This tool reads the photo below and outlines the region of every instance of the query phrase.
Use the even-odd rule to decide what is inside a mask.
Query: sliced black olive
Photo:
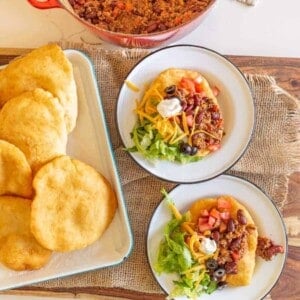
[[[182,143],[180,147],[180,150],[182,153],[190,155],[192,150],[192,147],[187,143]]]
[[[175,94],[176,90],[176,85],[172,85],[170,86],[169,86],[165,88],[165,92],[168,96],[173,95]]]
[[[210,259],[207,259],[205,263],[208,270],[212,270],[214,271],[218,268],[218,264],[216,260],[212,258],[208,258]]]
[[[213,272],[215,273],[213,274],[216,279],[219,280],[217,279],[222,279],[222,278],[225,274],[225,269],[221,268],[219,268]]]
[[[191,146],[191,151],[190,155],[195,155],[198,151],[198,147],[194,146],[192,148]]]
[[[218,282],[217,286],[219,290],[220,290],[226,287],[227,285],[228,284],[224,281],[219,281],[221,282]]]

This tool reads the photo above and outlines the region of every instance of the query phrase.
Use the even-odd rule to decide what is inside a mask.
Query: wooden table
[[[300,299],[300,170],[290,176],[289,186],[288,201],[284,209],[283,213],[287,228],[289,240],[288,257],[286,265],[280,278],[276,285],[271,292],[271,298],[274,300],[295,300]],[[279,86],[280,86],[300,100],[300,58],[284,58],[262,57],[238,56],[227,56],[230,60],[244,72],[262,74],[274,76]],[[132,291],[130,289],[126,290],[115,288],[107,289],[103,289],[95,287],[62,289],[60,288],[54,288],[42,291],[29,287],[25,287],[12,292],[12,294],[26,292],[30,294],[44,295],[51,296],[74,297],[80,293],[83,299],[85,294],[97,295],[96,299],[138,299],[150,300],[166,299],[163,295],[144,294]],[[17,55],[19,55],[27,50],[15,49],[0,49],[0,65],[4,64]]]

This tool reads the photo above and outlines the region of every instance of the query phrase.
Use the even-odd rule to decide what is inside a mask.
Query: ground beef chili
[[[68,0],[73,8],[75,13],[81,18],[100,28],[111,31],[132,34],[144,34],[158,32],[166,30],[187,22],[200,13],[203,9],[207,7],[211,0],[151,0],[147,1],[143,0]]]
[[[176,86],[168,86],[165,91],[166,93],[164,99],[175,97],[179,99],[183,110],[187,116],[192,115],[195,122],[194,131],[198,131],[198,133],[192,135],[192,142],[191,146],[195,147],[199,150],[212,149],[216,149],[220,147],[220,143],[224,133],[224,123],[219,108],[215,103],[213,99],[203,96],[201,92],[200,93],[187,91],[185,88],[181,88],[180,85]],[[198,108],[198,113],[195,115],[196,108]],[[178,122],[181,124],[183,122]],[[183,130],[185,128],[180,128]]]
[[[273,241],[266,237],[258,237],[258,243],[257,245],[256,254],[266,260],[271,260],[273,257],[274,256],[280,253],[284,253],[284,248],[280,245],[275,245]]]

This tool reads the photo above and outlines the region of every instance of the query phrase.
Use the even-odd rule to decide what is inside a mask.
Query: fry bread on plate
[[[77,94],[72,65],[60,47],[55,44],[50,44],[36,49],[25,55],[15,59],[8,64],[0,73],[0,108],[9,100],[19,95],[24,92],[33,90],[37,88],[42,88],[47,91],[51,92],[54,96],[58,98],[64,109],[65,120],[68,132],[71,132],[74,128],[76,124],[78,105]]]
[[[29,199],[32,195],[33,190],[32,187],[32,171],[28,162],[23,152],[18,148],[12,144],[4,140],[0,140],[0,195],[14,195],[21,196]]]
[[[52,252],[38,244],[38,243],[33,236],[30,230],[30,224],[31,200],[18,197],[8,196],[0,196],[0,262],[9,268],[15,270],[29,270],[38,269],[45,265],[49,260]]]
[[[222,196],[226,201],[230,203],[230,213],[233,219],[237,221],[237,214],[238,210],[242,210],[247,221],[246,231],[246,246],[242,258],[237,261],[237,274],[227,274],[226,281],[229,285],[234,286],[241,286],[250,284],[253,274],[255,266],[255,260],[257,244],[258,231],[253,219],[250,214],[246,207],[234,198],[230,196]],[[209,211],[218,205],[218,198],[205,198],[197,201],[193,204],[189,210],[191,214],[192,218],[192,222],[197,222],[201,214],[204,210]],[[222,251],[218,254],[221,255]]]
[[[109,182],[98,172],[92,167],[76,159],[66,156],[62,156],[52,160],[41,168],[34,177],[33,184],[35,195],[32,205],[31,218],[31,231],[40,244],[51,250],[60,251],[69,251],[83,248],[95,242],[104,232],[112,220],[117,207],[117,201],[113,190]]]
[[[168,127],[160,124],[168,124],[163,122],[166,118],[162,119],[162,117],[158,111],[158,103],[174,97],[178,99],[188,107],[194,106],[192,110],[188,112],[182,106],[180,112],[175,116],[183,119],[179,124],[182,132],[186,133],[185,139],[190,140],[189,144],[197,148],[197,156],[205,157],[206,156],[220,147],[220,142],[223,136],[224,131],[224,127],[222,114],[218,100],[212,88],[204,75],[197,71],[186,69],[170,68],[161,72],[150,85],[143,96],[142,100],[138,105],[137,113],[142,112],[141,117],[147,115],[151,118],[158,116],[156,119],[160,121],[153,125],[167,141],[173,139],[172,135],[166,128]],[[174,92],[171,96],[165,91],[174,87]],[[193,116],[190,120],[191,124],[188,126],[187,118]],[[200,101],[198,105],[194,100],[195,96]],[[212,119],[212,110],[214,115],[218,120]],[[188,83],[193,85],[189,90]],[[198,92],[196,89],[195,83],[197,83]]]
[[[0,111],[0,138],[13,144],[19,148],[25,155],[34,173],[45,163],[55,157],[66,153],[67,135],[66,126],[64,120],[64,112],[57,98],[54,98],[51,93],[47,92],[42,89],[37,89],[22,94],[7,102]]]

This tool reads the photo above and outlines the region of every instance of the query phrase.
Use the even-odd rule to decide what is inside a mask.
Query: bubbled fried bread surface
[[[18,148],[12,144],[3,140],[0,140],[0,195],[5,195],[5,194],[22,196],[23,197],[31,197],[33,192],[32,185],[32,171],[30,166],[23,152]]]
[[[36,194],[33,200],[31,216],[31,231],[40,244],[49,249],[57,251],[69,251],[83,248],[95,242],[103,233],[110,223],[115,213],[117,206],[117,201],[114,193],[108,181],[92,167],[78,160],[70,158],[69,156],[61,156],[44,165],[38,172],[35,177],[33,183],[34,189]]]
[[[64,117],[64,111],[57,98],[53,97],[51,93],[39,88],[32,91],[24,93],[12,99],[5,104],[0,111],[0,138],[13,144],[19,148],[25,155],[31,167],[34,172],[45,163],[55,157],[66,153],[67,133]]]
[[[42,247],[35,239],[30,230],[30,224],[31,200],[18,197],[6,196],[0,196],[0,262],[9,268],[17,271],[38,269],[44,266],[49,260],[52,252]]]
[[[58,99],[64,110],[64,116],[68,132],[71,132],[74,128],[76,124],[78,106],[77,108],[77,94],[75,81],[73,73],[73,69],[72,65],[65,55],[61,48],[55,44],[50,44],[38,48],[25,55],[10,62],[0,73],[0,108],[9,100],[25,92],[40,88],[50,92]]]

